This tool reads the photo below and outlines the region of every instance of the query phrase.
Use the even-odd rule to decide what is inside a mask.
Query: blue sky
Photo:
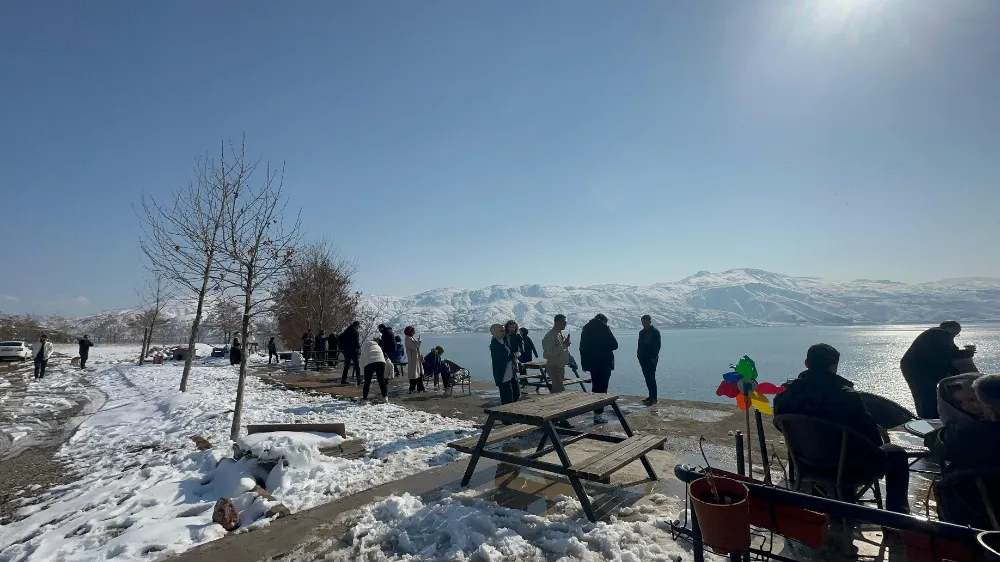
[[[7,2],[0,4],[0,187],[4,203],[0,234],[10,258],[0,279],[0,310],[74,314],[133,304],[141,275],[135,205],[143,192],[162,196],[188,181],[195,158],[246,131],[250,153],[287,164],[286,192],[310,239],[327,237],[360,262],[359,289],[376,293],[409,294],[435,287],[533,283],[585,285],[603,283],[647,284],[678,279],[700,270],[754,267],[795,275],[923,281],[962,276],[1000,276],[1000,74],[998,70],[1000,1],[879,0],[738,2],[594,1],[176,2]]]

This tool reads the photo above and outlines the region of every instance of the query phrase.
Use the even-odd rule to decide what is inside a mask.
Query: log
[[[346,439],[346,427],[344,423],[316,424],[267,424],[247,425],[247,431],[248,435],[252,434],[282,431],[299,432],[335,433]]]
[[[363,440],[359,439],[351,439],[343,442],[339,445],[330,447],[323,447],[318,450],[326,456],[343,458],[348,459],[356,459],[366,455],[366,451]]]

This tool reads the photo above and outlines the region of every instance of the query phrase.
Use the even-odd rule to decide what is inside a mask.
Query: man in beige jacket
[[[554,327],[547,332],[542,340],[543,356],[546,362],[546,372],[552,385],[551,392],[555,393],[564,391],[565,368],[576,364],[575,360],[569,352],[570,338],[561,334],[567,325],[566,315],[559,314],[554,317]]]

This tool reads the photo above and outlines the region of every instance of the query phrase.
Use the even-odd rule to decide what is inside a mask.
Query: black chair
[[[873,491],[875,502],[879,508],[883,507],[879,480],[884,472],[885,456],[879,446],[851,428],[824,419],[803,415],[786,414],[775,416],[774,423],[784,436],[791,466],[789,480],[793,490],[851,503],[859,503],[869,489]]]
[[[915,414],[901,405],[889,399],[879,395],[858,391],[859,394],[868,411],[879,426],[888,429],[899,427],[910,421],[918,418]]]
[[[997,503],[1000,499],[1000,468],[986,468],[947,472],[933,482],[932,485],[937,502],[938,517],[941,521],[987,530],[1000,531],[1000,522],[996,508]]]

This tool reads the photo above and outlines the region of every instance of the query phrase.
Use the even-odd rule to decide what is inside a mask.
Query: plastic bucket
[[[690,483],[688,491],[697,518],[704,543],[722,554],[746,551],[750,548],[750,514],[747,487],[740,482],[726,478],[715,477],[714,481],[720,496],[731,498],[733,503],[716,504],[708,478],[701,478]]]

